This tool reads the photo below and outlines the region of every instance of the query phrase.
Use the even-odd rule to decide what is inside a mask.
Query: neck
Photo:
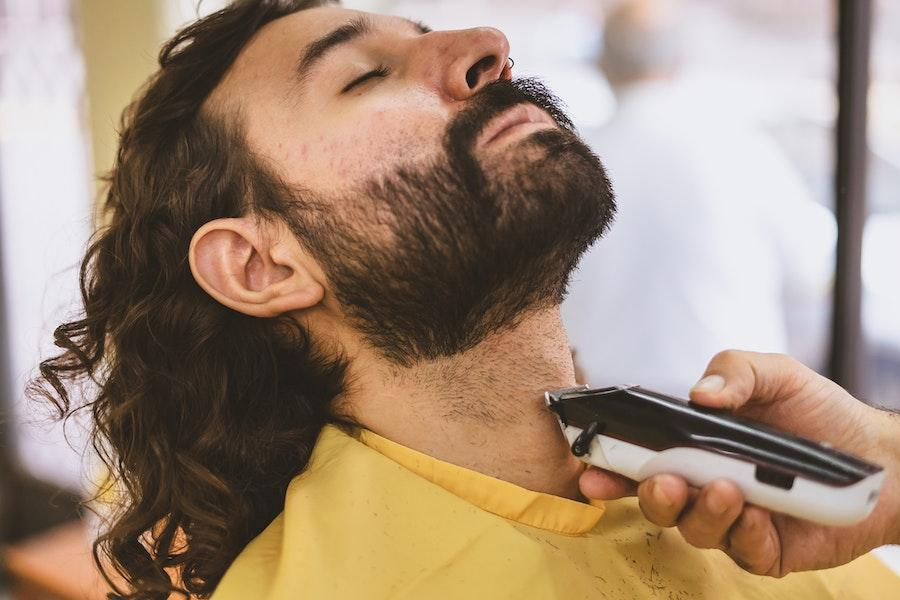
[[[359,349],[351,359],[351,388],[342,399],[341,408],[363,426],[386,438],[439,459],[501,479],[531,490],[579,500],[578,478],[584,467],[571,453],[554,414],[544,405],[544,391],[575,385],[573,362],[558,308],[533,312],[512,329],[493,335],[471,350],[455,356],[402,369],[390,366]]]

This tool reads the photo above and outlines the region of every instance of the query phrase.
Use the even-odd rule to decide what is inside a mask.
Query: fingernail
[[[654,482],[652,489],[652,494],[653,498],[656,503],[668,508],[672,506],[671,502],[668,498],[663,491],[661,486]]]
[[[710,375],[703,378],[693,386],[692,390],[707,392],[718,392],[724,389],[725,385],[725,381],[723,377],[719,375]]]

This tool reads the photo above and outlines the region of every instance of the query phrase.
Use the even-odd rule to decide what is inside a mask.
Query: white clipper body
[[[634,386],[619,386],[599,389],[573,388],[545,393],[548,406],[557,415],[563,432],[576,455],[585,462],[639,481],[660,473],[671,473],[685,478],[692,486],[701,487],[718,478],[730,479],[742,490],[746,501],[774,511],[827,525],[842,526],[854,524],[866,518],[875,507],[884,475],[882,467],[822,444],[775,430],[770,427],[733,416],[725,411],[703,408],[683,400]]]

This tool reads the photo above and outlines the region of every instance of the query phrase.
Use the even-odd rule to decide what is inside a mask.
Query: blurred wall
[[[94,175],[103,175],[112,166],[116,151],[117,131],[121,113],[141,85],[154,70],[158,48],[164,37],[164,0],[123,1],[119,0],[80,0],[79,7],[82,46],[86,72],[85,82],[90,124],[90,132]]]
[[[51,423],[49,411],[25,399],[22,392],[28,379],[35,374],[38,361],[57,353],[51,341],[53,329],[78,311],[78,269],[93,222],[93,207],[99,186],[95,176],[107,172],[114,161],[120,113],[154,69],[160,43],[191,17],[193,0],[69,0],[59,3],[53,12],[30,0],[17,0],[8,9],[13,21],[5,32],[0,102],[0,183],[2,187],[2,224],[3,276],[9,319],[8,328],[12,397],[18,455],[25,468],[38,476],[72,488],[83,485],[84,475],[93,472],[90,458],[84,459],[83,419],[77,419],[65,428]],[[204,2],[204,7],[216,8],[217,2]]]
[[[75,486],[79,484],[80,458],[63,440],[62,428],[49,426],[48,412],[38,403],[25,401],[23,390],[41,358],[53,353],[52,332],[73,311],[77,290],[77,264],[90,229],[90,168],[83,97],[83,63],[73,13],[74,1],[38,2],[31,0],[5,0],[0,4],[5,19],[0,28],[0,195],[3,289],[8,313],[5,332],[9,352],[10,400],[18,454],[25,466],[40,477]],[[71,429],[74,444],[78,444],[77,434]]]
[[[157,66],[157,58],[161,45],[179,29],[199,17],[219,9],[227,4],[227,0],[204,0],[198,10],[199,0],[77,0],[81,34],[81,41],[86,71],[85,91],[87,95],[94,176],[102,176],[112,167],[117,147],[117,133],[122,112]],[[102,186],[98,179],[98,189]]]

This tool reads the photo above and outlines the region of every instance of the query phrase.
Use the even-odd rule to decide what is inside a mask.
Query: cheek
[[[356,170],[362,174],[366,171],[377,172],[402,164],[433,158],[440,149],[443,129],[428,121],[417,122],[410,120],[398,122],[387,119],[379,120],[377,116],[368,123],[348,134],[346,138],[336,140],[328,145],[328,153],[333,157],[332,164],[338,169],[349,172]]]
[[[443,109],[429,110],[425,105],[380,107],[363,113],[351,114],[335,125],[331,131],[319,133],[312,143],[299,150],[297,156],[315,154],[320,158],[328,176],[336,186],[343,187],[385,172],[402,164],[419,163],[432,160],[442,151],[442,142],[448,116]]]

